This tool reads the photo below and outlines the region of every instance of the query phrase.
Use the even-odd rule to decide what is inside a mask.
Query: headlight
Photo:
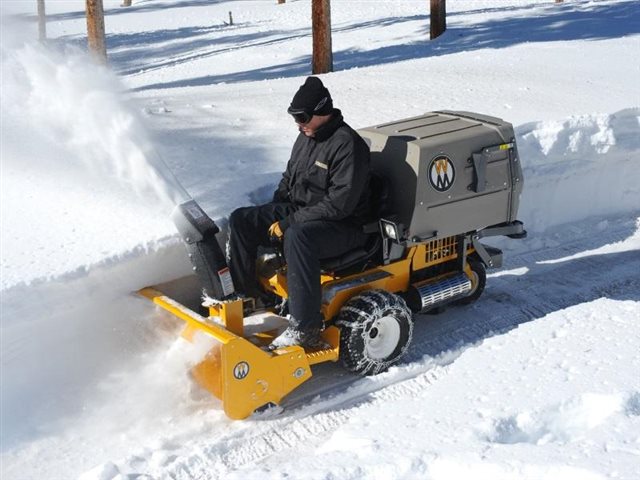
[[[394,225],[392,224],[386,223],[384,226],[386,236],[392,239],[397,240],[396,230]]]
[[[391,239],[395,241],[399,241],[400,239],[398,226],[394,222],[382,219],[381,218],[380,223],[382,232],[385,237]]]

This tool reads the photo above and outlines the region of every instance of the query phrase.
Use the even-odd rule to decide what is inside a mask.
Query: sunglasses
[[[324,97],[315,107],[312,112],[310,112],[304,109],[295,109],[291,107],[288,108],[287,112],[293,117],[295,122],[299,124],[304,125],[310,122],[315,112],[319,110],[324,106],[328,99],[328,97]]]
[[[297,110],[289,109],[288,112],[293,118],[296,123],[304,125],[310,122],[313,116],[313,115],[303,110]]]

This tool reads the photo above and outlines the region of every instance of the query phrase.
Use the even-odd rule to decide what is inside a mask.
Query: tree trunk
[[[280,4],[284,4],[286,0],[278,0],[277,3]]]
[[[122,4],[120,5],[123,7],[130,7],[132,4],[132,0],[123,0]]]
[[[87,20],[88,42],[89,50],[100,63],[106,64],[107,57],[106,55],[105,32],[103,1],[101,0],[86,0],[86,14]]]
[[[333,63],[331,37],[330,0],[312,0],[312,28],[313,44],[312,67],[312,74],[318,74],[325,73],[333,71]]]
[[[446,0],[430,0],[430,38],[434,39],[441,35],[446,29]]]
[[[47,37],[46,30],[46,19],[45,4],[45,0],[37,0],[38,28],[39,26],[39,39],[41,42],[45,41]]]

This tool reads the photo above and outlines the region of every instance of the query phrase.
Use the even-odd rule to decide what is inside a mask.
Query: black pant
[[[320,312],[321,298],[320,271],[320,260],[334,257],[365,244],[367,237],[361,226],[350,220],[334,221],[319,220],[291,224],[284,234],[284,253],[287,264],[287,279],[289,299],[289,312],[299,324],[302,330],[322,325],[322,317]],[[255,264],[258,247],[271,245],[267,230],[271,224],[284,218],[294,211],[293,205],[286,203],[270,203],[260,206],[239,208],[232,213],[230,219],[229,254],[229,264],[236,291],[249,296],[258,297],[264,294],[259,286],[256,276]]]

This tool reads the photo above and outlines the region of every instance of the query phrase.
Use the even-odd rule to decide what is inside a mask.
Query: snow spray
[[[68,47],[63,51],[42,45],[26,44],[12,51],[3,48],[2,57],[4,83],[2,91],[4,125],[19,123],[34,135],[45,135],[49,141],[65,147],[71,154],[64,159],[65,165],[59,165],[59,159],[49,162],[45,155],[28,161],[38,163],[38,167],[58,170],[62,168],[79,169],[96,177],[96,181],[112,178],[129,185],[138,195],[153,193],[167,209],[190,198],[154,149],[153,144],[138,115],[123,99],[123,88],[116,76],[107,69],[91,62],[85,52]]]

